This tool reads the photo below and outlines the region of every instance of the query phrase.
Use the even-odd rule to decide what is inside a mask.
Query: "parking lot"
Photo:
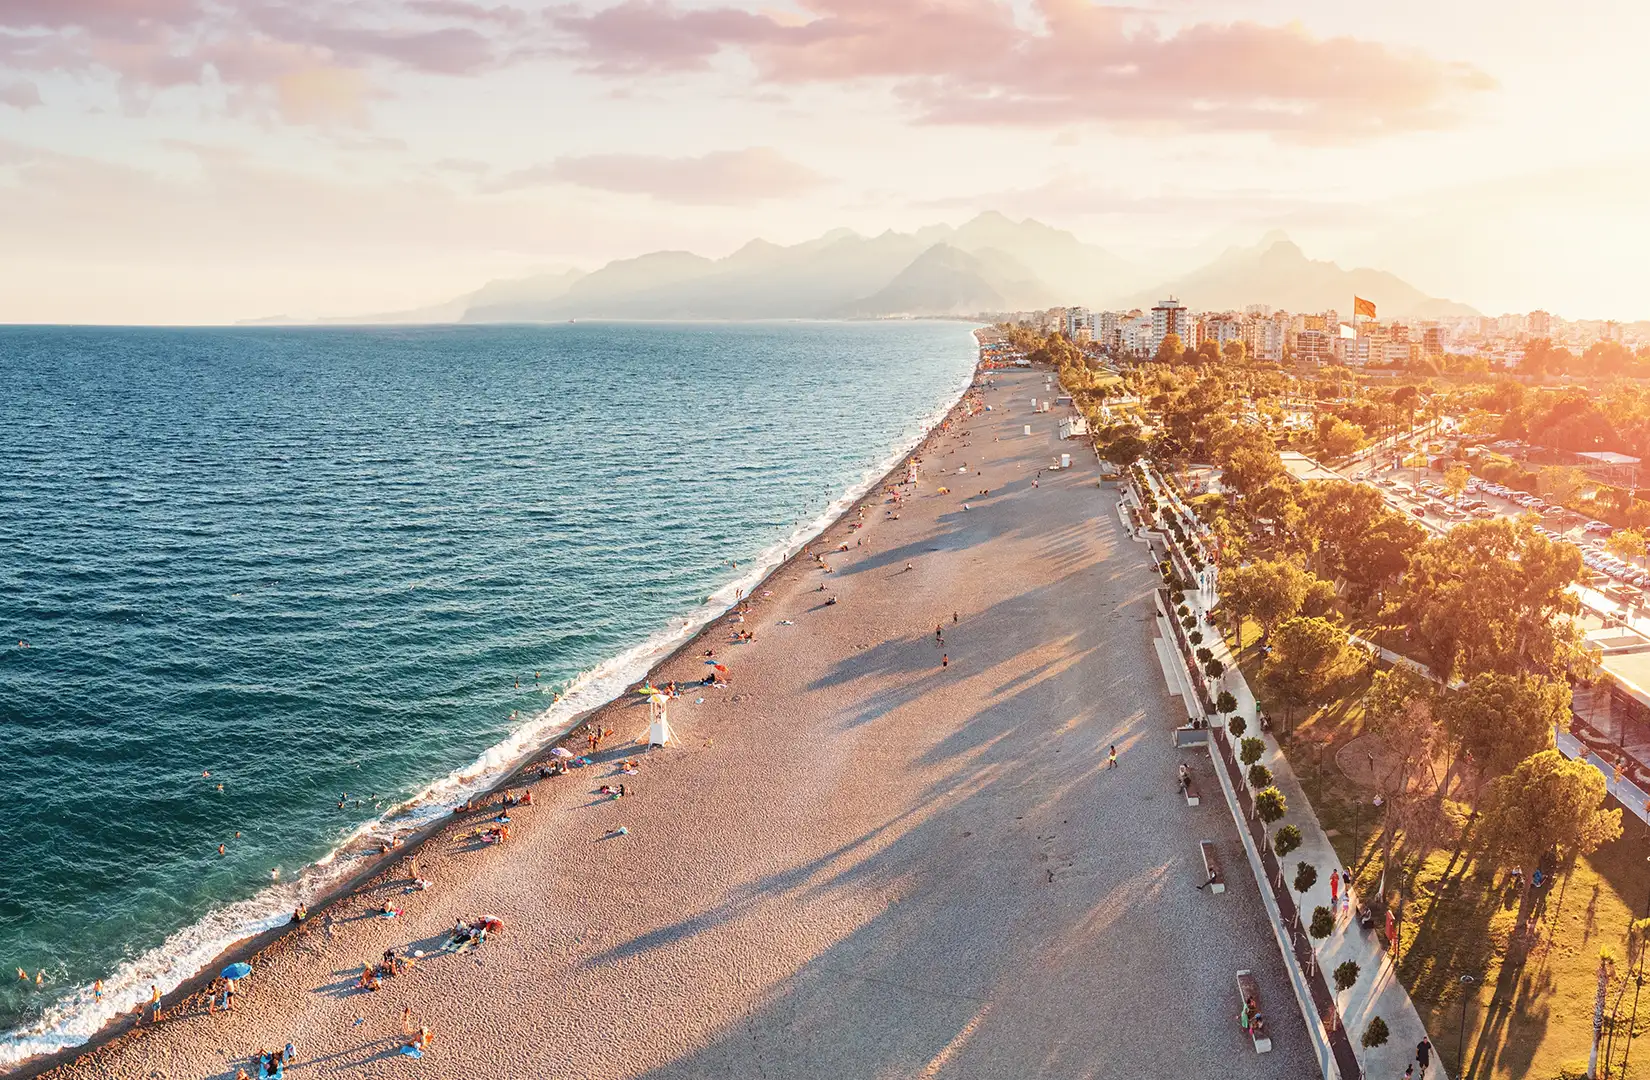
[[[1605,547],[1613,530],[1607,523],[1590,520],[1538,497],[1474,476],[1461,496],[1451,499],[1432,471],[1418,468],[1377,469],[1362,469],[1348,478],[1377,486],[1391,506],[1412,515],[1430,531],[1439,535],[1462,521],[1500,517],[1515,518],[1533,514],[1539,518],[1534,527],[1548,539],[1577,546],[1589,573],[1580,590],[1584,603],[1608,622],[1614,620],[1650,633],[1650,620],[1639,617],[1650,604],[1650,569],[1610,553]]]

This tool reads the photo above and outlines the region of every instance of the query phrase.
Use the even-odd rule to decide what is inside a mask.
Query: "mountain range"
[[[1270,234],[1254,247],[1232,247],[1209,264],[1148,291],[1139,291],[1144,272],[1113,253],[1032,219],[1017,222],[988,211],[960,226],[933,225],[908,233],[889,231],[870,238],[842,228],[797,245],[781,246],[756,238],[723,259],[711,259],[685,251],[660,251],[610,263],[590,274],[568,271],[491,282],[474,292],[425,308],[315,321],[332,324],[364,324],[546,322],[574,319],[707,320],[957,317],[1076,304],[1102,309],[1144,308],[1172,294],[1196,310],[1226,310],[1258,302],[1293,311],[1349,310],[1353,294],[1376,301],[1383,316],[1408,318],[1474,313],[1470,307],[1431,297],[1391,274],[1309,259],[1283,234]],[[276,317],[259,324],[300,322]]]

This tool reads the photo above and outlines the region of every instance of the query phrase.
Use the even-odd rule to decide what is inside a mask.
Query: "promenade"
[[[1360,965],[1360,977],[1350,990],[1336,997],[1339,1015],[1351,1035],[1366,1077],[1401,1077],[1407,1065],[1414,1060],[1415,1047],[1426,1034],[1425,1027],[1377,932],[1362,929],[1349,916],[1340,916],[1333,932],[1316,947],[1316,963],[1326,974],[1348,959]],[[1305,921],[1316,907],[1330,905],[1330,877],[1333,870],[1348,875],[1311,806],[1308,794],[1274,737],[1260,730],[1258,702],[1221,633],[1208,634],[1207,644],[1226,669],[1220,680],[1205,680],[1210,698],[1225,690],[1238,702],[1235,714],[1248,722],[1245,735],[1262,737],[1267,747],[1260,761],[1272,771],[1273,782],[1285,796],[1289,811],[1281,824],[1294,824],[1301,831],[1302,845],[1284,861],[1287,869],[1305,861],[1317,867],[1317,883],[1304,894],[1291,893]],[[1201,625],[1219,603],[1218,582],[1213,588],[1188,591],[1186,601]],[[1184,665],[1164,663],[1169,690],[1188,700],[1196,697]],[[1378,1015],[1386,1022],[1390,1034],[1386,1045],[1365,1051],[1358,1043],[1370,1020]],[[1178,660],[1173,643],[1166,642],[1160,651],[1171,661]],[[1160,501],[1173,498],[1165,487],[1153,488]],[[1440,1061],[1428,1075],[1447,1075]],[[1178,629],[1163,624],[1159,633],[1166,635]]]
[[[615,732],[595,766],[531,783],[534,806],[513,810],[509,842],[482,846],[471,835],[486,818],[455,823],[419,853],[429,891],[407,893],[408,873],[394,871],[338,903],[330,936],[321,913],[256,959],[233,1015],[207,1015],[200,1000],[170,1006],[173,1018],[55,1071],[55,1078],[232,1077],[258,1048],[297,1044],[292,1077],[909,1077],[1304,1077],[1316,1074],[1312,1050],[1232,819],[1202,765],[1208,797],[1192,808],[1179,796],[1171,734],[1185,713],[1163,690],[1154,644],[1155,569],[1119,523],[1113,486],[1100,487],[1093,454],[1072,454],[1072,469],[1040,472],[1059,456],[1055,414],[1030,414],[1043,372],[995,373],[988,411],[931,440],[897,520],[879,495],[867,501],[860,530],[838,524],[818,546],[831,572],[801,557],[759,589],[743,624],[722,620],[653,679],[699,680],[707,647],[732,675],[727,690],[690,691],[670,707],[678,744],[650,751],[631,743],[646,730],[646,709],[627,699],[600,712],[597,722]],[[1236,970],[1256,973],[1275,1048],[1258,1056],[1237,1024]],[[360,966],[388,949],[423,949],[427,957],[374,993],[353,988]],[[499,916],[505,928],[475,952],[440,952],[455,918]],[[1203,892],[1199,840],[1213,840],[1226,862],[1226,893]],[[403,1009],[435,1037],[421,1061],[401,1056]],[[640,758],[635,776],[614,769],[629,754]],[[731,644],[733,629],[755,633],[751,644]],[[624,781],[622,800],[597,791]]]

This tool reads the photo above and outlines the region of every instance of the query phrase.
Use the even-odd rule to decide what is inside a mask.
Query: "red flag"
[[[1376,317],[1376,305],[1372,302],[1355,296],[1354,301],[1354,314],[1374,318]]]

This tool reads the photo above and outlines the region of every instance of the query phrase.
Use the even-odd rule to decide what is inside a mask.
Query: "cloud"
[[[0,105],[10,106],[21,110],[42,105],[42,101],[37,86],[32,82],[25,79],[7,82],[0,82]]]
[[[670,157],[624,153],[569,157],[509,174],[491,185],[489,190],[502,191],[560,183],[619,193],[648,195],[660,201],[689,205],[735,205],[802,194],[824,183],[822,176],[765,146],[732,151],[716,151],[697,157]]]
[[[1445,127],[1458,122],[1461,102],[1496,85],[1488,75],[1470,65],[1440,60],[1419,51],[1351,37],[1318,38],[1299,25],[1269,26],[1250,22],[1190,24],[1166,35],[1132,9],[1080,0],[1030,0],[1035,21],[1018,18],[1010,0],[799,0],[805,14],[800,20],[728,7],[684,9],[667,0],[626,0],[599,10],[564,8],[551,14],[567,53],[595,73],[626,75],[703,70],[725,53],[743,56],[763,84],[884,80],[918,117],[930,123],[1033,126],[1095,121],[1200,131],[1245,130],[1299,139],[1347,139]]]
[[[42,71],[113,80],[128,107],[140,107],[155,93],[176,87],[222,85],[232,108],[266,112],[297,123],[363,122],[367,101],[382,94],[376,76],[388,72],[467,77],[509,65],[532,53],[532,35],[522,28],[528,17],[517,9],[450,0],[359,0],[348,5],[324,0],[292,0],[279,4],[245,0],[7,0],[0,4],[0,73]]]

